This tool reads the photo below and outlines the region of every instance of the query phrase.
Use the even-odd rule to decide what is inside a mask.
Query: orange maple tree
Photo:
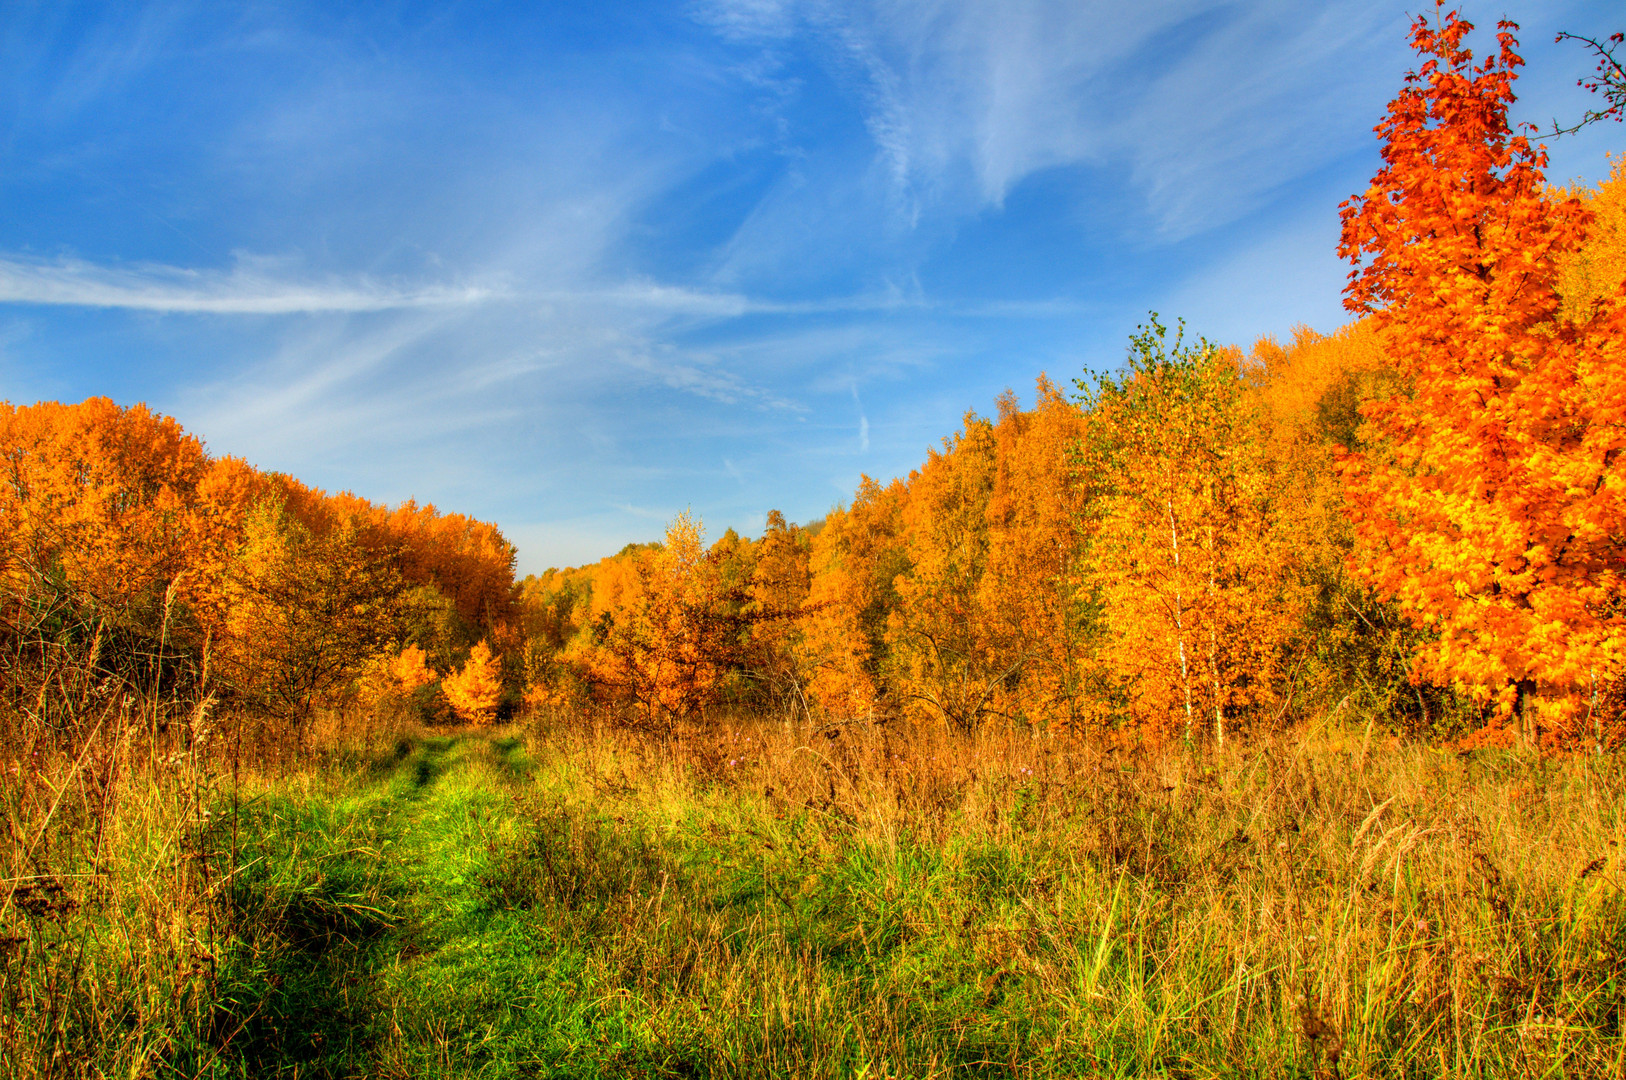
[[[1355,264],[1344,302],[1351,311],[1371,315],[1403,388],[1362,409],[1387,442],[1344,459],[1348,496],[1363,546],[1357,560],[1372,582],[1438,633],[1417,659],[1420,674],[1448,680],[1497,704],[1497,717],[1519,716],[1525,737],[1571,735],[1592,703],[1592,688],[1618,671],[1625,639],[1620,574],[1626,552],[1626,480],[1615,466],[1626,439],[1626,306],[1619,288],[1561,319],[1560,272],[1586,237],[1592,214],[1578,201],[1544,185],[1545,150],[1514,131],[1507,116],[1520,59],[1512,23],[1500,22],[1495,53],[1476,64],[1464,41],[1472,26],[1452,11],[1437,21],[1418,17],[1410,32],[1422,62],[1378,124],[1384,162],[1367,191],[1343,204],[1340,254]]]

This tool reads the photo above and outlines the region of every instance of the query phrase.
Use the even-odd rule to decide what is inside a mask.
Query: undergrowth
[[[580,957],[560,995],[595,1001],[632,1039],[551,1045],[536,1059],[572,1075],[1169,1075],[1386,1076],[1621,1075],[1626,940],[1619,759],[1544,760],[1497,753],[1458,755],[1335,730],[1313,731],[1220,756],[1133,761],[1043,736],[991,733],[970,741],[851,728],[821,733],[760,725],[658,743],[575,727],[535,738],[536,780],[514,794],[514,815],[527,824],[492,882],[492,904],[534,914],[559,952]]]
[[[521,730],[406,733],[292,767],[244,771],[237,783],[127,778],[94,843],[93,815],[40,828],[52,783],[9,789],[11,897],[2,920],[5,1061],[11,1075],[636,1077],[1239,1076],[1321,1077],[1620,1076],[1626,1065],[1626,867],[1621,852],[1626,775],[1618,755],[1547,759],[1500,751],[1453,752],[1394,742],[1365,730],[1318,726],[1216,755],[1134,757],[1032,732],[987,732],[968,738],[856,725],[822,729],[749,721],[652,737],[575,722]],[[98,790],[94,767],[61,765],[83,805]]]

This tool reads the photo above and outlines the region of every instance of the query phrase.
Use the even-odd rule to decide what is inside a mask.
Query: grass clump
[[[971,741],[850,729],[831,740],[770,724],[662,741],[560,728],[535,739],[536,778],[515,805],[528,834],[504,861],[493,895],[538,915],[556,949],[572,955],[578,996],[619,1013],[634,1042],[601,1052],[573,1045],[577,1074],[813,1075],[1506,1075],[1607,1075],[1621,1067],[1623,919],[1619,761],[1610,758],[1551,761],[1499,753],[1467,755],[1382,743],[1336,731],[1311,732],[1218,757],[1134,760],[1031,734],[987,734]]]
[[[219,927],[209,895],[218,883],[204,842],[214,797],[208,759],[221,727],[211,697],[179,692],[187,672],[153,658],[146,670],[97,662],[113,631],[56,606],[23,607],[0,596],[0,776],[0,1059],[10,1077],[144,1076],[210,1057],[198,1034],[210,1007],[210,981],[218,949]],[[38,624],[22,634],[17,627],[31,619]]]

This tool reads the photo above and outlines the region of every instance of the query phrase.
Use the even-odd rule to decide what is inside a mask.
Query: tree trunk
[[[1188,745],[1192,742],[1194,734],[1193,706],[1184,636],[1184,615],[1179,583],[1180,557],[1178,534],[1171,497],[1166,500],[1166,508],[1170,529],[1175,588],[1174,593],[1174,618],[1176,634],[1176,649],[1184,698],[1185,724],[1185,740]]]
[[[1516,683],[1516,711],[1520,744],[1527,747],[1536,747],[1538,734],[1536,726],[1537,702],[1537,686],[1534,680],[1522,679]]]

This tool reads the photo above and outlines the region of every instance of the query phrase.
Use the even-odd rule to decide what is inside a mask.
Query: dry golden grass
[[[198,857],[198,844],[214,794],[201,761],[215,726],[207,703],[159,702],[56,651],[34,651],[32,669],[8,665],[8,698],[0,707],[0,817],[0,1053],[12,1076],[144,1075],[191,1043],[209,1008],[208,974],[215,950],[209,904],[210,863]]]
[[[61,608],[9,597],[0,642],[0,1059],[7,1077],[195,1075],[218,1071],[220,1047],[230,1044],[232,1015],[220,1009],[218,970],[235,937],[222,896],[237,861],[230,819],[239,774],[283,775],[310,762],[288,739],[250,717],[220,710],[185,657],[112,652],[113,630]],[[358,733],[337,717],[323,717],[323,737],[352,738]]]
[[[858,723],[823,727],[750,718],[656,736],[575,719],[533,725],[521,742],[502,731],[403,736],[334,715],[314,727],[321,740],[372,739],[375,751],[312,757],[244,738],[205,703],[155,699],[58,669],[54,685],[8,698],[0,738],[5,838],[0,845],[0,1057],[14,1077],[243,1075],[303,1048],[306,1075],[853,1076],[1622,1076],[1626,1065],[1625,769],[1619,755],[1547,759],[1498,751],[1456,752],[1394,741],[1374,729],[1317,724],[1214,754],[1139,756],[1041,733],[991,729],[968,738]],[[306,963],[287,920],[388,909],[364,938],[335,931],[322,988],[363,1009],[371,1036],[333,1057],[255,1013],[280,977]],[[244,829],[277,819],[286,840],[232,839],[232,766],[247,760],[242,789],[261,801]],[[258,907],[222,903],[240,865]],[[351,976],[376,982],[359,997],[342,988]],[[288,866],[267,864],[288,843]]]
[[[732,1051],[751,1074],[849,1075],[859,1060],[900,1075],[973,1068],[995,1072],[1208,1075],[1620,1075],[1626,1059],[1626,865],[1621,858],[1626,780],[1618,756],[1553,759],[1411,747],[1363,730],[1315,727],[1220,754],[1136,759],[1033,733],[987,732],[969,740],[856,725],[818,729],[747,723],[659,739],[582,726],[553,726],[532,740],[547,863],[536,881],[567,909],[602,893],[598,961],[609,984],[619,969],[656,1017],[704,1008],[709,1026],[734,1032]],[[601,865],[612,843],[583,825],[592,821],[637,841],[646,866],[626,869],[621,914],[612,918]],[[717,901],[722,881],[755,881],[766,899],[750,916]]]

